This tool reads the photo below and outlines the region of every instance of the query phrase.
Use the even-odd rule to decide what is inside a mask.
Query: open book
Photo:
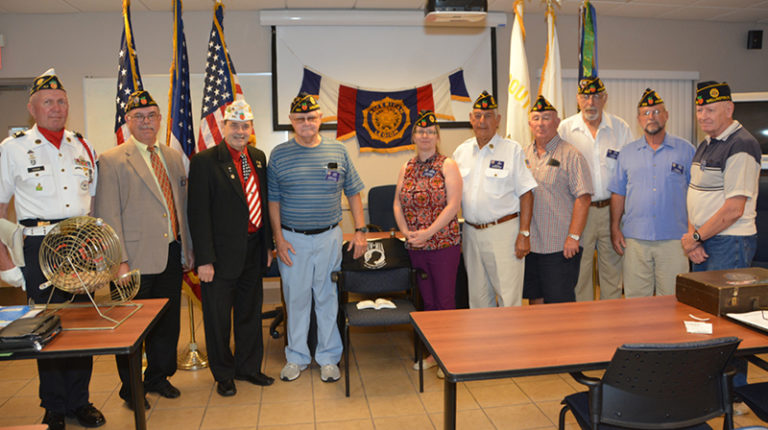
[[[748,312],[744,313],[727,313],[727,318],[728,317],[764,331],[768,331],[768,311],[757,310],[757,311]]]
[[[375,301],[371,300],[363,300],[357,303],[356,306],[358,310],[369,309],[374,309],[378,310],[383,309],[395,309],[396,305],[390,300],[383,298],[377,298]]]

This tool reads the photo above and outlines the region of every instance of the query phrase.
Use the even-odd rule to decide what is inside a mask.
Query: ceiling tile
[[[250,10],[273,9],[282,9],[286,8],[286,0],[225,0],[225,7],[230,10]],[[207,5],[202,9],[207,10],[212,8],[211,4],[211,0],[200,0]],[[316,3],[324,3],[319,1]],[[185,8],[186,6],[186,0],[185,1]]]
[[[79,12],[122,12],[122,2],[118,1],[88,0],[63,0],[74,8]],[[131,11],[144,11],[148,9],[138,0],[131,1]]]
[[[335,9],[346,8],[350,9],[354,7],[355,0],[286,0],[286,5],[288,8],[301,9],[315,9],[322,8]]]
[[[80,11],[62,0],[38,0],[34,1],[22,0],[13,0],[11,1],[3,1],[3,8],[5,12],[10,13],[76,13]]]
[[[649,4],[656,5],[660,4],[665,5],[678,5],[676,6],[685,5],[690,5],[694,4],[698,0],[628,0],[627,3],[634,5],[645,5]],[[718,0],[721,2],[724,0]],[[731,1],[727,0],[725,1]]]
[[[693,20],[700,20],[709,21],[730,11],[729,9],[708,7],[704,8],[689,7],[687,8],[682,8],[664,13],[659,17],[666,19]]]
[[[765,2],[762,0],[702,0],[698,0],[695,5],[697,6],[707,6],[722,7],[737,8],[750,7],[758,5]]]
[[[624,5],[616,7],[611,13],[612,16],[616,16],[636,18],[649,18],[658,17],[665,13],[680,8],[677,6],[663,6],[659,4],[650,4],[628,3]]]
[[[354,3],[354,7],[358,9],[419,9],[423,10],[425,7],[426,1],[422,0],[390,0],[386,1],[376,0],[356,0]]]
[[[768,9],[735,9],[727,13],[713,17],[712,21],[731,22],[754,22],[757,20],[763,20],[768,19]]]

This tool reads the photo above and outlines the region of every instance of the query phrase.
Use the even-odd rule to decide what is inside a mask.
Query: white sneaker
[[[324,382],[334,382],[340,380],[340,371],[337,365],[333,364],[326,364],[321,367],[321,380]]]
[[[296,379],[300,376],[301,372],[307,368],[307,365],[299,365],[294,363],[288,362],[281,371],[280,375],[280,379],[284,381],[292,381]]]
[[[430,360],[422,360],[423,371],[431,368],[437,366],[436,360],[432,359]],[[419,363],[418,361],[413,364],[412,369],[418,371],[419,367]]]

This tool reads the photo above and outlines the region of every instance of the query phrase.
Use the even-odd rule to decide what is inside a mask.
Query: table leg
[[[135,425],[136,430],[146,430],[146,421],[144,405],[145,401],[144,402],[145,395],[142,381],[141,368],[141,348],[138,348],[128,356],[129,362],[130,385],[133,398]]]
[[[455,430],[456,426],[457,403],[456,388],[456,382],[451,382],[445,377],[444,390],[444,430]]]

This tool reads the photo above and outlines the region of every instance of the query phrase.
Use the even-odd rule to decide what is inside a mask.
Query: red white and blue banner
[[[337,122],[337,138],[341,140],[357,137],[361,152],[377,152],[388,153],[412,149],[411,130],[420,110],[433,110],[438,118],[454,121],[450,100],[471,101],[460,69],[440,77],[431,82],[414,88],[391,91],[383,91],[364,89],[342,84],[332,79],[305,68],[300,92],[304,91],[317,97],[323,115],[322,122]]]
[[[135,91],[143,89],[138,60],[135,50],[135,47],[131,25],[130,8],[130,0],[123,0],[123,11],[124,27],[121,39],[121,44],[119,54],[119,65],[117,81],[115,125],[114,127],[117,143],[119,145],[126,141],[130,136],[130,132],[125,121],[125,109],[129,96]]]

